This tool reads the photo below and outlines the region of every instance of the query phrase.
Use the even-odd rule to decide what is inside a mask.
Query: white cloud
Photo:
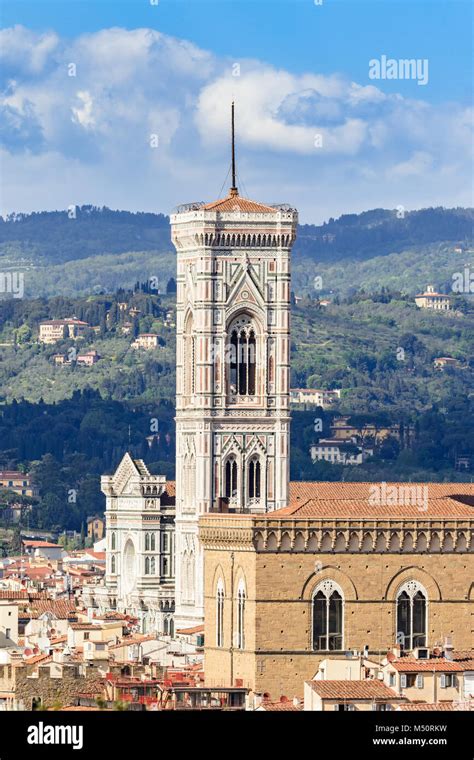
[[[315,73],[296,75],[255,60],[241,61],[240,77],[232,76],[232,63],[192,44],[149,29],[128,30],[112,28],[66,41],[51,33],[39,35],[19,26],[0,33],[2,49],[5,174],[4,211],[67,207],[71,202],[167,212],[178,202],[216,196],[229,165],[229,101],[236,99],[238,167],[251,196],[267,201],[286,200],[300,208],[303,220],[314,221],[367,207],[469,204],[469,153],[472,136],[472,112],[455,104],[439,107],[352,82],[340,75],[326,76]],[[151,135],[158,135],[158,147],[152,148]],[[68,76],[73,62],[76,76]],[[314,140],[321,134],[322,147]]]
[[[77,91],[77,98],[81,103],[81,107],[72,107],[72,120],[86,128],[94,126],[95,122],[93,115],[93,101],[89,91]]]

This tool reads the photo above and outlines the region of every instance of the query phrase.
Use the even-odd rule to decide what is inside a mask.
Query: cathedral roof
[[[237,192],[231,189],[229,193],[225,198],[206,204],[202,207],[204,210],[224,212],[230,212],[267,213],[276,213],[277,209],[271,206],[265,205],[255,201],[241,197]]]

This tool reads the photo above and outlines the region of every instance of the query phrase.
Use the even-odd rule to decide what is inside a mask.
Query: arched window
[[[111,550],[115,550],[116,548],[116,536],[115,532],[112,532],[111,537]]]
[[[150,572],[150,559],[151,558],[147,557],[145,559],[145,575],[148,575]]]
[[[336,583],[330,580],[326,580],[318,584],[313,595],[313,650],[318,651],[343,650],[343,596],[342,591]]]
[[[251,317],[244,315],[236,320],[230,328],[230,362],[229,391],[231,395],[256,395],[256,364],[257,360],[256,353],[257,348],[256,339],[256,332]]]
[[[150,573],[151,575],[155,575],[155,557],[151,557],[150,560]]]
[[[237,495],[237,463],[234,457],[232,457],[227,460],[225,468],[225,494],[226,498],[235,498]]]
[[[249,464],[248,479],[248,490],[249,498],[260,498],[261,492],[261,467],[259,459],[252,459]]]
[[[117,557],[113,556],[111,558],[111,573],[114,574],[116,573],[116,558]]]
[[[216,600],[216,644],[219,648],[223,646],[224,636],[224,588],[222,581],[220,578],[217,585]]]
[[[420,646],[426,646],[427,614],[427,595],[425,590],[417,581],[407,581],[399,590],[397,596],[397,603],[396,616],[397,620],[396,637],[397,642],[404,650],[412,650]]]
[[[240,649],[244,649],[245,643],[245,606],[246,596],[245,587],[242,580],[239,584],[237,598],[237,647]]]
[[[150,535],[149,533],[145,533],[145,551],[148,551],[150,548]]]
[[[155,535],[153,532],[150,536],[150,548],[151,550],[155,550]]]

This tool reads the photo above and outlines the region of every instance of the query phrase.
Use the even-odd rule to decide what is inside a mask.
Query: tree
[[[177,287],[176,280],[172,276],[168,281],[166,288],[166,293],[169,294],[176,294],[177,292]]]

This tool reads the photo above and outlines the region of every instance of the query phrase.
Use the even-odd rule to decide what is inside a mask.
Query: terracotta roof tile
[[[403,703],[399,705],[399,709],[403,711],[453,711],[455,708],[453,702],[441,702],[437,703]]]
[[[466,669],[462,663],[448,660],[444,658],[425,660],[420,660],[413,658],[406,657],[399,660],[393,661],[390,664],[399,672],[462,672]]]
[[[431,483],[385,483],[387,496],[391,495],[391,487],[396,486],[398,503],[389,503],[380,505],[374,502],[373,493],[374,483],[290,482],[290,502],[289,506],[266,515],[269,519],[282,516],[303,517],[338,517],[342,518],[373,517],[416,518],[423,519],[429,517],[474,518],[474,483],[453,483],[449,484]],[[416,487],[427,487],[427,510],[423,509],[424,503],[420,506],[417,501]]]
[[[191,627],[187,628],[179,629],[175,632],[182,634],[188,635],[190,634],[199,633],[204,631],[204,625],[198,625]]]
[[[282,702],[269,702],[263,701],[260,707],[266,711],[297,712],[301,711],[304,707],[301,705],[294,705],[292,701]]]
[[[31,604],[31,609],[32,613],[36,613],[38,616],[49,612],[59,619],[66,619],[73,614],[76,614],[76,609],[74,601],[70,601],[62,599],[52,600],[44,599],[42,600],[38,600]]]
[[[238,211],[253,213],[276,213],[276,209],[266,205],[242,197],[237,194],[228,193],[230,194],[226,197],[204,205],[203,209],[207,211],[229,212]]]
[[[322,698],[326,699],[391,699],[397,700],[401,698],[394,691],[379,680],[314,680],[305,682]]]

